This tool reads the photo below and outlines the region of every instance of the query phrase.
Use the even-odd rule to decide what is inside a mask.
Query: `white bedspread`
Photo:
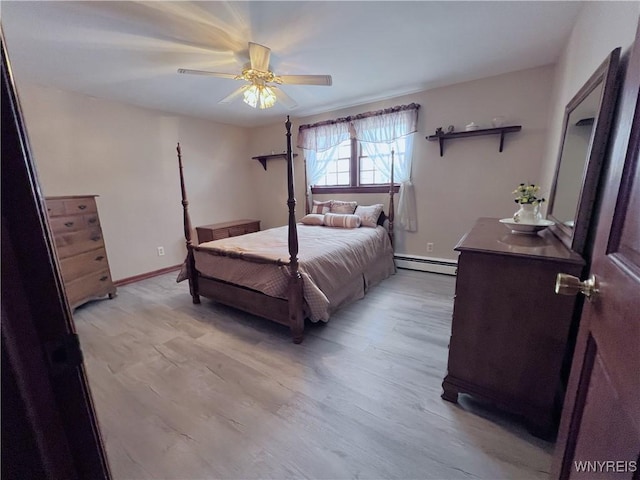
[[[368,286],[377,283],[395,272],[392,247],[386,230],[382,227],[372,228],[365,227],[350,229],[298,224],[299,252],[299,269],[303,279],[305,300],[308,305],[311,321],[327,321],[331,313],[341,305],[355,299],[363,297]],[[200,244],[195,253],[196,269],[204,275],[253,289],[274,297],[283,298],[287,297],[288,267],[284,265],[262,264],[227,256],[213,255],[208,252],[234,253],[289,263],[288,242],[288,228],[284,226],[244,235]]]

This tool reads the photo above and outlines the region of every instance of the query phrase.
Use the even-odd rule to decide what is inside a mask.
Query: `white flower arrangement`
[[[514,201],[519,204],[525,204],[538,205],[544,202],[546,198],[538,198],[536,195],[540,188],[538,185],[521,183],[512,193],[517,196]]]

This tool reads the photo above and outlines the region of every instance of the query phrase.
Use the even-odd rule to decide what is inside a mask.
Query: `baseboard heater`
[[[454,260],[419,256],[415,255],[399,254],[394,254],[395,262],[397,267],[406,269],[437,273],[452,275],[456,275],[457,269],[457,262]]]

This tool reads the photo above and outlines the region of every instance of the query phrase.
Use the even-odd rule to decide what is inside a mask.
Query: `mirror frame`
[[[583,254],[587,243],[592,210],[594,206],[600,175],[606,152],[611,127],[615,109],[619,84],[620,46],[612,51],[606,59],[566,106],[565,110],[561,140],[547,210],[547,217],[556,223],[550,228],[556,236],[570,249],[581,255]],[[603,86],[597,116],[594,122],[594,130],[588,147],[579,198],[577,203],[573,230],[553,216],[553,206],[557,188],[558,177],[570,114],[601,82]]]

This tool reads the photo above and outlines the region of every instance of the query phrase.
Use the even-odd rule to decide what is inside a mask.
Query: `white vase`
[[[541,215],[539,211],[539,204],[520,204],[520,209],[514,213],[513,218],[516,223],[536,224],[541,218]]]

